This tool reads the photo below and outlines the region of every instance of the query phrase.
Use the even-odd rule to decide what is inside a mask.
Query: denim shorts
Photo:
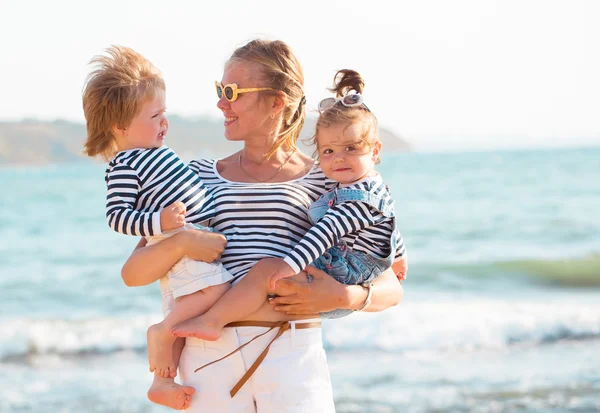
[[[323,270],[339,282],[348,285],[355,285],[372,282],[380,276],[390,266],[389,259],[377,259],[371,255],[362,252],[348,249],[343,243],[331,248],[311,264],[318,269]],[[353,310],[343,309],[338,309],[320,314],[325,318],[338,318],[346,316],[353,313]]]
[[[393,205],[386,202],[387,193],[381,192],[378,197],[366,191],[355,189],[335,189],[323,195],[312,204],[308,212],[310,221],[314,224],[324,216],[332,205],[341,202],[359,201],[367,203],[387,216],[394,218],[392,224],[395,228],[390,238],[390,255],[385,258],[378,258],[368,254],[348,248],[346,243],[342,242],[328,250],[310,265],[324,271],[341,283],[348,285],[355,285],[373,281],[381,275],[386,269],[390,267],[394,259],[399,233],[395,225]],[[323,318],[339,318],[351,314],[353,310],[338,309],[320,314]]]

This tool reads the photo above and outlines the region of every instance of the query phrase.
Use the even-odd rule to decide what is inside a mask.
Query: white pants
[[[211,286],[223,284],[232,280],[233,278],[232,274],[224,268],[220,262],[209,263],[200,261],[193,260],[187,256],[184,256],[172,267],[166,275],[160,279],[160,286],[162,297],[162,310],[165,317],[169,314],[173,307],[174,300],[182,296],[191,294]],[[148,246],[157,243],[181,231],[186,230],[197,229],[196,225],[187,223],[185,226],[164,233],[158,236],[148,237]]]
[[[196,413],[335,413],[330,378],[321,336],[321,328],[295,329],[291,321],[293,327],[273,342],[266,357],[254,373],[234,397],[230,397],[230,391],[277,333],[277,328],[227,358],[196,372],[193,370],[224,356],[268,329],[264,327],[228,327],[224,329],[220,340],[211,342],[188,337],[179,364],[182,383],[194,387],[196,391],[187,412]],[[297,323],[318,320],[298,320]]]

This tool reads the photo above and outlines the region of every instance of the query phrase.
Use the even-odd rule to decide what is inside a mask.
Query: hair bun
[[[334,87],[328,90],[335,93],[337,98],[348,95],[353,91],[356,93],[362,94],[364,87],[364,81],[360,74],[354,70],[348,69],[343,69],[338,71],[334,77]]]

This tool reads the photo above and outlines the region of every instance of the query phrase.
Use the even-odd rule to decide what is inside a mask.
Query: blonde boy
[[[165,83],[158,69],[140,54],[129,48],[113,45],[106,50],[107,54],[96,56],[90,61],[94,68],[87,78],[83,94],[83,106],[88,134],[84,146],[84,153],[92,157],[99,156],[109,162],[105,178],[107,186],[106,214],[108,223],[115,231],[125,234],[146,237],[150,245],[184,229],[208,229],[198,225],[214,216],[214,204],[203,183],[172,150],[163,144],[169,125],[165,113]],[[219,263],[204,263],[184,257],[160,280],[165,320],[148,328],[148,351],[150,370],[155,372],[154,381],[148,395],[151,401],[177,409],[187,409],[195,389],[174,384],[179,358],[184,342],[169,333],[174,325],[203,313],[228,289],[232,275]]]

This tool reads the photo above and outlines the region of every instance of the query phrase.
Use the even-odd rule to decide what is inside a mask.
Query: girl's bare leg
[[[163,378],[175,377],[177,369],[178,359],[173,353],[174,343],[177,337],[171,334],[171,329],[177,324],[206,312],[230,287],[229,283],[209,287],[205,289],[186,296],[180,297],[176,300],[172,310],[163,321],[151,326],[147,332],[148,352],[150,371]]]
[[[263,259],[253,266],[249,273],[218,300],[208,311],[201,315],[183,322],[172,329],[173,334],[180,337],[186,337],[191,336],[210,341],[216,340],[220,337],[221,331],[227,323],[240,320],[256,311],[266,302],[269,291],[269,277],[274,267],[279,262],[275,259]]]

